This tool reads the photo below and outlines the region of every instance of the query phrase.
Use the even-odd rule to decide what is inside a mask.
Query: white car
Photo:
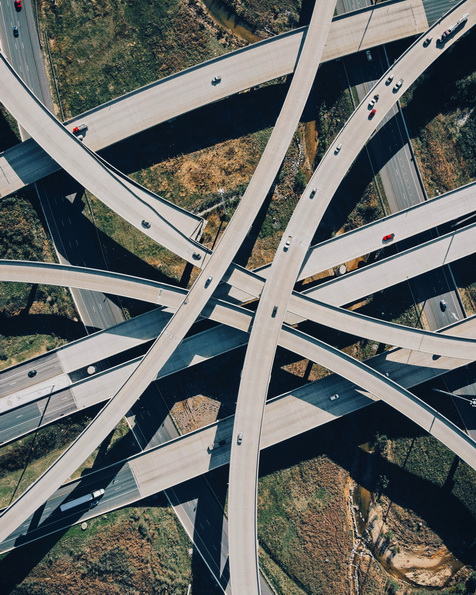
[[[399,90],[403,83],[403,79],[401,79],[394,85],[393,90],[395,92]]]
[[[368,105],[369,110],[370,109],[373,108],[377,101],[378,101],[379,97],[379,95],[375,95],[371,100]]]
[[[339,393],[338,395],[337,393],[329,397],[331,401],[335,400],[339,398]]]

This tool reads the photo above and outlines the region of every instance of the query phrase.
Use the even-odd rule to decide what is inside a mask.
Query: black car
[[[16,26],[14,27],[13,28],[13,35],[16,39],[19,35],[19,30],[17,26]]]
[[[32,377],[36,376],[37,372],[35,369],[31,369],[30,371],[29,369],[28,376],[30,378],[34,378]]]
[[[442,312],[445,312],[447,308],[447,304],[445,300],[441,300],[439,304]]]

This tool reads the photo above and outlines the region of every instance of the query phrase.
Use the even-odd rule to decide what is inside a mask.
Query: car
[[[314,198],[315,195],[317,190],[316,188],[313,188],[309,196],[311,199]]]
[[[399,90],[403,83],[403,79],[401,79],[394,85],[393,90],[395,92]]]
[[[423,46],[426,47],[430,44],[433,38],[431,36],[427,38],[426,38],[424,42],[423,41]]]
[[[19,30],[17,26],[14,26],[13,29],[13,35],[16,39],[19,35]]]
[[[146,221],[147,220],[142,220],[141,224],[143,228],[149,229],[151,227],[150,222]]]
[[[370,50],[366,50],[366,56],[368,61],[372,61],[372,55]]]
[[[342,147],[342,145],[340,142],[335,149],[334,152],[335,155],[337,155],[340,151]]]
[[[373,107],[379,99],[379,95],[377,94],[373,96],[373,97],[369,102],[368,107],[369,109],[373,108]]]
[[[14,6],[16,11],[19,12],[22,10],[22,0],[14,0]]]
[[[272,315],[270,315],[274,318],[275,317],[277,313],[278,307],[276,304],[273,308],[272,313]]]
[[[243,433],[240,432],[237,437],[237,443],[239,446],[242,442],[243,438]]]
[[[28,377],[31,378],[35,377],[37,374],[37,373],[36,369],[32,369],[28,371]]]
[[[337,393],[335,394],[330,396],[329,398],[331,401],[335,400],[339,398],[339,394]]]
[[[202,257],[200,253],[198,252],[194,252],[192,256],[194,260],[200,260]]]
[[[392,82],[394,78],[394,74],[392,73],[391,72],[385,82],[386,85],[388,86]]]
[[[209,286],[213,279],[213,276],[209,276],[205,282],[205,288]]]
[[[221,75],[214,76],[211,82],[212,85],[216,85],[220,83],[221,81]]]
[[[444,299],[439,301],[441,302],[439,303],[441,311],[444,312],[445,312],[447,308],[447,304],[445,300]]]
[[[85,123],[81,123],[73,128],[72,130],[73,134],[79,134],[79,133],[88,129],[88,125]]]
[[[214,443],[211,443],[207,448],[208,452],[212,452],[213,451],[215,446]]]
[[[283,250],[286,251],[288,250],[291,244],[291,236],[289,236],[284,245]]]
[[[369,114],[368,118],[371,119],[373,118],[376,112],[376,111],[375,107],[374,110],[373,108]]]
[[[395,236],[395,234],[393,233],[389,234],[388,234],[384,236],[383,235],[382,241],[384,241],[384,242],[392,240]]]

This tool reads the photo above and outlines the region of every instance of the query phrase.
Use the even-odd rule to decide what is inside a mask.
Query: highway
[[[439,343],[433,334],[363,317],[339,309],[333,314],[331,305],[343,305],[342,299],[354,301],[385,288],[472,253],[476,234],[476,224],[436,239],[427,243],[305,291],[301,294],[294,293],[291,298],[285,320],[289,324],[295,324],[309,318],[325,325],[330,323],[350,332],[348,319],[352,318],[352,332],[387,343],[424,349],[440,353],[450,353],[451,349],[459,349],[457,342],[454,347],[448,342]],[[174,310],[187,292],[183,289],[155,284],[151,281],[107,273],[102,282],[111,285],[111,278],[119,277],[119,284],[113,287],[115,292],[123,293],[129,297],[144,297],[150,287],[153,297],[160,294],[160,302]],[[125,335],[127,331],[118,326],[109,333],[100,335],[94,341],[97,345],[89,349],[90,339],[84,339],[72,344],[70,356],[66,347],[59,352],[66,370],[72,371],[77,360],[77,368],[96,362],[99,355],[109,342],[109,336],[115,337],[119,333]],[[146,315],[136,323],[128,323],[133,336],[118,343],[117,347],[132,347],[145,340],[153,338],[162,330],[170,316],[168,312],[160,312],[160,320],[158,314]],[[251,323],[250,313],[239,308],[213,298],[210,305],[202,314],[227,325],[246,330]],[[61,265],[40,263],[43,280],[55,283],[60,282],[66,285],[76,283],[81,286],[82,277],[86,278],[93,273]],[[228,338],[226,330],[211,330],[205,353],[211,353],[210,346],[216,340],[230,349],[236,339],[241,346],[243,340],[232,333]],[[258,296],[263,282],[249,272],[237,280],[244,279],[246,283],[241,285],[250,291],[250,280],[255,283],[254,292]],[[23,262],[19,268],[22,276],[15,274],[14,279],[20,281],[31,278],[29,271],[36,263]],[[23,385],[27,386],[32,399],[38,398],[34,391],[35,379],[26,380],[27,368],[23,367]],[[88,405],[110,397],[110,391],[94,390],[97,400],[86,399]],[[10,406],[4,405],[4,410],[17,406],[18,400],[23,398],[21,392],[10,398]],[[109,346],[109,351],[104,351],[104,358],[118,352],[114,347]],[[16,261],[5,261],[7,273],[16,265]],[[92,278],[96,284],[101,280],[101,272],[97,271]],[[127,366],[122,366],[121,378],[125,379],[127,375]],[[8,376],[4,394],[10,394]],[[0,280],[5,274],[0,260]],[[72,270],[71,280],[66,273],[68,269]],[[59,374],[62,368],[55,368],[55,373]],[[452,317],[448,315],[448,324],[452,322]],[[319,300],[320,305],[308,299]],[[60,275],[50,275],[58,270]],[[173,365],[174,358],[166,366]],[[107,376],[103,378],[107,388]],[[87,405],[81,399],[82,407]],[[144,330],[150,324],[150,329]]]
[[[38,498],[45,498],[61,485],[90,453],[114,428],[122,417],[145,390],[151,381],[166,363],[197,318],[218,285],[247,234],[263,203],[281,165],[302,113],[319,64],[331,17],[329,13],[329,21],[326,25],[324,37],[312,34],[315,26],[316,33],[321,30],[315,19],[311,21],[303,43],[298,64],[280,114],[256,169],[236,211],[213,254],[208,260],[183,303],[168,323],[141,363],[115,396],[107,404],[91,423],[46,472],[3,513],[0,529],[0,540],[8,536],[20,522],[34,512]]]
[[[66,123],[68,129],[87,121],[88,131],[84,141],[91,150],[98,151],[146,129],[208,104],[244,90],[293,72],[305,29],[301,28],[214,59],[163,79],[89,111]],[[350,15],[337,18],[333,21],[322,61],[332,60],[338,57],[394,40],[419,34],[427,29],[428,25],[421,0],[405,0],[401,2],[378,6]],[[31,139],[7,151],[0,155],[0,196],[5,196],[55,171],[59,166]],[[222,77],[221,84],[214,86],[210,84],[218,69]],[[161,211],[169,204],[165,201],[157,206],[157,211],[166,219],[167,212]],[[185,234],[187,221],[183,219],[177,227]]]
[[[381,239],[389,230],[393,230],[397,240],[405,238],[470,212],[474,205],[476,184],[472,183],[461,188],[358,229],[336,237],[311,248],[299,276],[299,280],[311,276],[316,273],[375,250],[383,244]],[[147,340],[155,339],[170,315],[156,311],[136,318],[111,328],[106,332],[98,333],[62,347],[55,351],[60,359],[53,371],[49,369],[53,354],[49,353],[28,363],[17,366],[6,372],[0,372],[0,397],[28,388],[31,392],[35,390],[35,385],[43,379],[80,369],[112,355],[133,348]],[[9,277],[8,268],[3,270],[0,266],[0,276],[1,280],[14,279],[27,282],[35,278],[35,272],[20,270],[21,276]],[[37,368],[38,374],[34,379],[29,379],[26,374],[28,366]],[[15,387],[8,379],[9,374],[17,375],[22,382]],[[50,273],[48,269],[37,274],[37,278],[42,280],[49,277]],[[102,281],[102,291],[110,290],[109,280],[106,276]],[[256,270],[260,277],[266,277],[269,266]],[[18,263],[20,267],[34,267],[34,263]],[[66,283],[70,285],[74,283],[67,272]],[[128,294],[136,297],[143,292],[139,290],[134,294]],[[43,358],[45,358],[45,371],[41,369]],[[7,267],[13,266],[14,262],[6,261]],[[51,280],[54,284],[58,282],[59,277]],[[260,290],[259,286],[254,292],[257,296]],[[423,255],[421,261],[426,260],[427,256]]]
[[[48,510],[53,510],[64,500],[103,486],[107,491],[96,508],[89,510],[79,510],[77,517],[60,519],[54,512],[50,518],[40,510],[35,516],[35,524],[28,520],[8,539],[2,542],[1,553],[47,534],[110,511],[173,486],[170,476],[164,471],[162,454],[169,460],[180,461],[188,466],[178,472],[180,483],[217,467],[228,464],[230,453],[229,445],[233,428],[233,416],[192,433],[173,442],[144,452],[107,468],[99,469],[82,479],[71,482],[60,488],[49,501]],[[266,448],[374,403],[376,399],[348,381],[333,374],[270,400],[267,404],[261,448]],[[429,355],[396,349],[371,358],[367,363],[381,374],[388,375],[401,385],[408,388],[441,375],[465,362],[443,357],[436,360]],[[444,331],[456,335],[462,334],[476,338],[476,316],[459,323]],[[209,453],[207,447],[212,441],[226,439],[225,445]],[[340,395],[338,400],[330,401],[329,396],[336,393]],[[131,483],[132,469],[137,480]],[[166,454],[170,449],[175,453],[170,457]]]
[[[392,66],[371,91],[372,95],[379,94],[378,110],[369,113],[367,104],[371,97],[370,93],[353,113],[333,142],[310,179],[281,239],[259,302],[244,362],[237,403],[231,451],[229,488],[230,564],[232,588],[235,592],[259,593],[257,529],[257,498],[260,440],[267,393],[279,335],[291,292],[315,232],[341,180],[375,129],[402,93],[436,58],[456,40],[456,35],[444,46],[423,46],[421,39],[414,43]],[[333,349],[317,341],[315,345],[318,356],[310,359],[344,376],[378,396],[383,389],[381,381],[366,370],[343,353],[339,356]],[[444,423],[423,408],[417,411],[418,407],[411,394],[388,383],[384,399],[394,407],[399,403],[399,409],[424,428],[441,425],[441,430],[437,430],[439,439],[449,447],[457,447],[455,435],[447,433]],[[431,32],[438,35],[464,13],[460,5],[432,27]],[[471,448],[460,443],[460,447],[468,463],[471,457]],[[476,2],[463,3],[464,10],[474,8]],[[388,76],[396,76],[395,82],[387,82]],[[474,17],[465,29],[475,24]]]
[[[41,392],[43,378],[52,367],[48,366],[34,392],[31,386],[24,396],[19,392],[0,402],[0,443],[6,443],[64,416],[110,399],[138,366],[142,358],[138,357],[106,371],[95,374],[73,384],[66,374],[61,385],[61,377],[57,377],[58,386],[53,394]],[[372,339],[387,344],[450,357],[476,360],[476,341],[469,339],[441,335],[369,318],[352,311],[348,311],[293,293],[289,303],[289,311],[303,320],[308,319],[343,332]],[[253,314],[249,311],[222,303],[210,310],[211,318],[229,326],[219,326],[186,338],[157,376],[161,378],[202,362],[243,345],[247,342],[246,334],[252,325]],[[158,311],[154,317],[150,316],[157,336],[171,315]],[[15,380],[21,376],[23,383],[28,383],[26,369],[22,366],[23,370],[13,369],[6,377],[8,382],[12,375]],[[78,345],[89,344],[91,339],[79,340]],[[104,334],[99,334],[100,344],[104,344]],[[143,316],[142,327],[150,317]],[[47,355],[47,364],[51,362],[52,354]],[[73,353],[79,349],[73,345]],[[305,357],[312,358],[310,351]]]
[[[136,192],[131,189],[132,182],[125,183],[121,176],[115,175],[111,169],[60,123],[41,103],[19,78],[4,56],[0,54],[0,99],[4,106],[55,161],[101,201],[134,226],[160,244],[171,250],[193,264],[197,262],[197,251],[202,256],[203,248],[178,228],[185,221],[191,219],[196,234],[196,218],[167,202],[167,219],[162,215]],[[157,202],[162,200],[157,196]]]
[[[460,436],[455,438],[455,434],[451,428],[448,431],[448,426],[445,421],[438,418],[438,416],[435,417],[431,411],[422,411],[421,405],[412,401],[411,395],[404,394],[405,399],[404,402],[409,411],[416,411],[420,417],[420,422],[424,428],[428,421],[432,419],[432,423],[436,423],[436,432],[439,432],[438,426],[441,424],[441,431],[440,435],[447,444],[451,443],[456,440],[455,444],[458,452],[466,453],[467,445],[465,445],[463,437]],[[347,366],[349,375],[358,374],[361,378],[365,377],[369,387],[371,387],[374,392],[383,389],[383,384],[388,383],[385,379],[380,378],[371,373],[367,370],[358,366],[358,372],[354,371],[355,363],[350,361],[346,361]],[[283,253],[288,252],[287,256],[292,256],[292,258],[286,258],[282,256],[281,261],[290,261],[290,264],[294,267],[298,267],[298,271],[300,264],[304,258],[302,252],[307,250],[307,245],[303,248],[299,245],[299,241],[295,239],[299,237],[297,234],[292,236],[292,241],[288,250],[282,250]],[[327,346],[323,346],[317,342],[313,342],[313,347],[315,351],[323,361],[330,362],[335,366],[340,368],[345,365],[342,361],[343,359],[340,355]],[[263,293],[262,302],[256,318],[258,320],[262,318],[265,325],[267,325],[262,312],[270,308],[271,302],[269,298]],[[265,293],[267,287],[272,287],[275,282],[277,277],[271,276],[265,287]],[[284,286],[284,288],[282,299],[286,306],[292,286],[287,295],[285,295],[286,291]],[[284,275],[284,271],[285,267],[276,265],[279,275]],[[213,272],[215,269],[211,267],[211,263],[216,260],[215,255],[210,258],[208,265]],[[178,332],[176,335],[170,338],[173,340],[179,341]],[[390,396],[397,398],[397,394],[390,390]],[[274,327],[277,327],[277,322],[272,322],[273,331],[275,332]],[[299,246],[299,253],[294,249],[297,242]],[[284,318],[284,314],[286,307],[285,309],[280,311],[280,315]],[[192,303],[193,288],[189,296]],[[211,290],[212,288],[213,277],[209,284]],[[184,328],[186,325],[182,323],[180,328]],[[305,244],[305,242],[300,238],[300,243]],[[200,293],[204,294],[204,291],[198,292],[200,298]],[[188,304],[187,300],[185,300],[184,305]],[[395,387],[390,387],[395,390],[399,392]],[[285,238],[283,238],[282,246],[284,244]],[[289,279],[286,275],[286,279],[289,283]],[[196,300],[193,300],[194,307]],[[400,392],[400,398],[402,395],[401,390]],[[202,273],[202,279],[205,277]],[[280,289],[283,288],[279,284]],[[182,318],[186,318],[184,315]],[[181,323],[175,323],[178,325]]]

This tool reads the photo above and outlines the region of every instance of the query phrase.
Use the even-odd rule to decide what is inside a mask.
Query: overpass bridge
[[[414,273],[406,263],[418,263],[418,275],[442,264],[434,254],[441,253],[447,262],[453,253],[450,246],[460,255],[457,247],[463,247],[466,254],[471,254],[476,225],[471,228],[471,235],[455,241],[453,233],[352,273],[355,277],[348,290],[340,289],[348,285],[347,276],[339,277],[304,294],[292,293],[285,320],[288,325],[310,320],[358,336],[366,337],[383,343],[450,356],[474,359],[476,346],[473,341],[459,340],[374,319],[335,307],[343,305],[352,290],[353,301],[374,293],[385,283],[385,287],[409,279]],[[60,383],[60,390],[52,394],[30,389],[29,393],[10,394],[0,402],[0,443],[13,440],[37,428],[38,424],[46,425],[62,417],[111,398],[138,366],[142,358],[137,358],[75,384],[65,377]],[[162,377],[246,344],[247,336],[253,320],[253,313],[213,297],[211,302],[202,314],[223,325],[195,335],[185,340],[157,377]],[[101,352],[103,357],[116,352],[105,344],[108,334],[104,332],[95,337],[83,339],[60,350],[66,352],[64,359],[70,371],[77,356],[82,365],[94,364],[97,360],[91,360],[89,354]],[[138,329],[139,336],[144,326],[152,325],[144,338],[151,339],[160,334],[172,314],[163,310],[144,315]],[[162,305],[175,311],[179,297],[173,292],[164,292]],[[141,279],[129,278],[129,283],[136,286],[135,293],[127,290],[127,297],[141,295]],[[59,267],[63,277],[65,266],[40,263],[43,279],[49,277],[48,268]],[[21,263],[27,265],[21,268],[28,280],[28,268],[34,268],[37,263]],[[89,348],[93,340],[98,342],[98,347]],[[117,336],[120,326],[117,331],[112,331],[113,342]],[[71,267],[76,278],[80,277],[75,267]],[[0,279],[4,279],[0,260]],[[178,296],[185,296],[185,290],[181,289]],[[278,344],[285,346],[281,336]],[[107,347],[110,352],[97,351]],[[303,356],[312,359],[310,352]],[[151,281],[144,280],[146,287]],[[136,333],[136,324],[131,327]],[[40,379],[40,388],[45,380]],[[104,281],[109,282],[109,274]],[[124,291],[124,282],[120,287]]]
[[[35,517],[35,523],[31,517],[10,536],[0,544],[0,552],[3,553],[54,532],[138,501],[170,486],[161,467],[163,449],[170,449],[173,444],[166,444],[146,451],[105,468],[99,469],[80,479],[69,482],[57,490],[48,500],[45,506]],[[375,403],[376,398],[344,379],[333,374],[324,378],[269,400],[266,406],[266,413],[261,448],[264,449]],[[388,375],[402,386],[410,388],[466,363],[462,360],[442,357],[436,360],[427,354],[401,349],[395,349],[367,360],[367,364],[384,375]],[[179,439],[183,445],[188,442],[187,453],[193,453],[196,458],[189,468],[180,473],[180,481],[185,481],[203,472],[228,464],[233,426],[233,417],[228,417]],[[77,516],[60,518],[55,512],[63,501],[98,488],[105,487],[105,494],[96,508],[88,510]],[[457,336],[461,334],[476,338],[476,316],[454,324],[441,332]],[[143,473],[136,478],[135,471],[136,460],[140,462],[141,469],[148,465],[150,472],[146,478]],[[207,449],[208,444],[225,439],[225,444],[210,454]],[[330,401],[329,396],[337,392],[340,396],[338,401]],[[200,462],[200,469],[194,468],[197,458]]]
[[[429,423],[442,440],[452,444],[458,453],[466,453],[470,445],[465,442],[465,438],[452,429],[445,421],[438,416],[434,416],[433,412],[426,409],[413,399],[411,395],[390,384],[386,380],[373,373],[352,361],[347,361],[339,354],[329,347],[321,344],[316,340],[311,342],[315,353],[332,368],[334,366],[340,370],[343,366],[351,378],[355,374],[366,381],[360,384],[370,387],[373,392],[383,390],[384,386],[389,390],[389,399],[401,397],[408,412],[417,416],[422,427],[426,427]],[[304,338],[296,331],[294,338],[297,344]],[[198,290],[194,292],[199,296],[204,294]],[[177,340],[176,336],[172,335],[170,340]],[[217,259],[211,256],[210,261]],[[3,517],[8,516],[8,510]],[[472,4],[468,1],[467,5]]]
[[[307,28],[304,27],[227,54],[165,78],[84,113],[64,124],[70,129],[86,121],[89,127],[84,142],[91,150],[98,151],[159,124],[249,88],[294,72],[297,58]],[[396,2],[388,2],[333,19],[322,60],[328,61],[381,44],[420,34],[428,28],[428,24],[422,0],[403,0]],[[0,154],[0,196],[6,196],[58,170],[58,165],[34,140],[30,139]],[[167,218],[171,204],[164,200],[155,201],[154,206],[160,215]],[[210,82],[219,70],[223,79],[220,85],[212,86]],[[177,228],[186,233],[187,221],[177,222]],[[193,229],[197,226],[196,218],[191,224]]]

